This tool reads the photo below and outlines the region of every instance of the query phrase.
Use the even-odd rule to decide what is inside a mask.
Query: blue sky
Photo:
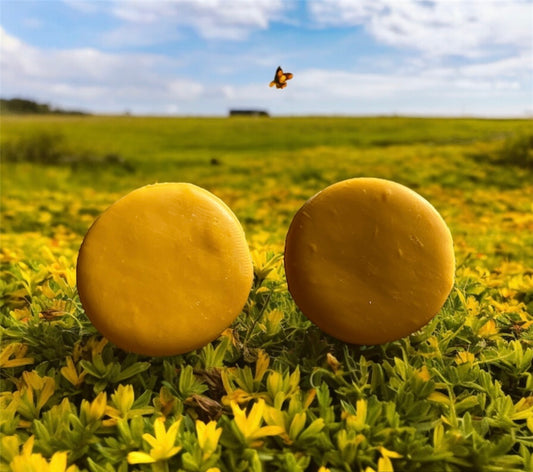
[[[527,0],[169,0],[162,1],[96,0],[0,0],[1,97],[23,97],[65,108],[81,109],[97,113],[121,113],[169,115],[226,115],[230,108],[262,108],[274,115],[374,115],[389,114],[443,116],[533,116],[533,1]],[[278,64],[295,75],[284,90],[267,87]]]

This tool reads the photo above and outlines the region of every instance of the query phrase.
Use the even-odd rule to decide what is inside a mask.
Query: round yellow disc
[[[203,189],[188,183],[167,183],[146,186],[132,192],[116,202],[97,219],[86,235],[79,252],[77,267],[77,283],[80,299],[89,319],[106,338],[127,351],[150,355],[172,355],[187,352],[203,346],[217,337],[240,313],[247,299],[253,279],[252,262],[243,230],[234,214],[218,197]]]
[[[445,222],[433,206],[417,193],[398,183],[376,178],[354,178],[331,185],[306,202],[293,219],[286,238],[285,255],[285,268],[289,291],[298,306],[307,317],[325,332],[343,341],[356,344],[379,344],[404,337],[426,324],[441,308],[453,286],[455,263],[452,236]]]

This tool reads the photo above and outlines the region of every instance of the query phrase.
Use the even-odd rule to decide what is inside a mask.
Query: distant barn
[[[263,116],[265,117],[269,116],[268,112],[264,110],[244,109],[231,109],[229,112],[229,116],[254,116],[259,117]]]

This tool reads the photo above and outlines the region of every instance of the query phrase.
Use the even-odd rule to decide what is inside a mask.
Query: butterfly
[[[279,66],[276,71],[274,78],[274,80],[270,82],[269,86],[271,87],[276,86],[276,88],[281,89],[285,88],[287,85],[286,81],[291,79],[293,78],[293,74],[292,73],[284,72],[280,66]]]

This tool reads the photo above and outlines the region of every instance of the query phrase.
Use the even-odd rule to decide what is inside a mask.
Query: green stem
[[[243,344],[246,344],[250,337],[257,323],[264,313],[266,308],[268,305],[270,301],[272,294],[272,289],[268,294],[267,298],[259,311],[258,315],[254,319],[250,328],[246,334]]]
[[[169,469],[167,461],[158,461],[152,464],[152,472],[169,472]]]

